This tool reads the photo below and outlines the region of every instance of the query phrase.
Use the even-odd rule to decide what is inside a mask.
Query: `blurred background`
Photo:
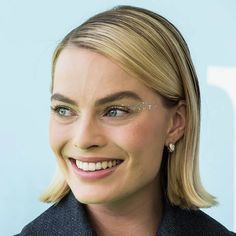
[[[96,13],[110,8],[117,5],[131,5],[143,7],[159,13],[171,21],[183,34],[189,46],[199,78],[202,95],[202,117],[200,159],[200,166],[202,181],[209,192],[217,197],[220,205],[204,211],[226,226],[229,230],[236,230],[236,173],[236,130],[236,32],[235,28],[236,18],[236,0],[202,0],[196,1],[190,0],[145,0],[88,0],[84,1],[68,0],[33,1],[27,0],[0,0],[0,109],[0,148],[1,152],[0,171],[0,235],[13,235],[20,232],[23,226],[32,220],[50,206],[38,201],[38,197],[48,184],[53,176],[55,168],[55,160],[48,143],[48,125],[50,100],[50,83],[51,57],[54,49],[59,41],[71,30]]]

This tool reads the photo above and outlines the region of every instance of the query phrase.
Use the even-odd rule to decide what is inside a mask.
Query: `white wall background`
[[[234,175],[236,154],[236,95],[236,72],[236,0],[201,0],[197,1],[189,0],[138,0],[88,0],[84,1],[70,0],[33,1],[27,0],[0,0],[0,159],[0,235],[12,235],[18,233],[22,227],[45,210],[49,206],[39,202],[38,197],[50,180],[54,172],[54,158],[49,146],[47,129],[49,113],[50,61],[53,50],[63,36],[90,16],[100,11],[108,9],[116,5],[126,4],[144,7],[157,12],[168,18],[180,29],[189,45],[199,78],[202,94],[202,123],[200,164],[203,183],[208,190],[217,197],[220,204],[216,207],[205,211],[230,229],[236,231],[236,213],[235,206],[236,202],[234,193],[236,183]]]

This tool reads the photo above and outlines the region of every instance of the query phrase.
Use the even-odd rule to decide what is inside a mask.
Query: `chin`
[[[75,186],[70,186],[71,189],[76,199],[80,202],[84,204],[104,204],[115,201],[114,200],[115,196],[110,191],[109,193],[105,191],[106,190],[100,188],[99,190],[90,186],[91,187],[84,186],[86,187],[79,186],[81,187]]]

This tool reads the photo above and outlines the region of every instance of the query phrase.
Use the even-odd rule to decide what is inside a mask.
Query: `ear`
[[[185,101],[181,100],[176,107],[174,107],[171,115],[170,122],[170,126],[167,135],[166,141],[166,145],[167,147],[170,143],[174,144],[184,135],[186,124],[186,105]]]

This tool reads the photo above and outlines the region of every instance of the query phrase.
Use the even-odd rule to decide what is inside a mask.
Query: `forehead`
[[[97,99],[113,93],[130,90],[138,93],[140,97],[144,96],[148,97],[151,95],[157,95],[152,90],[148,88],[140,81],[126,72],[116,63],[104,56],[95,52],[86,49],[71,47],[73,46],[63,49],[57,60],[55,67],[53,93],[58,93],[70,97],[74,100],[87,101],[94,101]]]

